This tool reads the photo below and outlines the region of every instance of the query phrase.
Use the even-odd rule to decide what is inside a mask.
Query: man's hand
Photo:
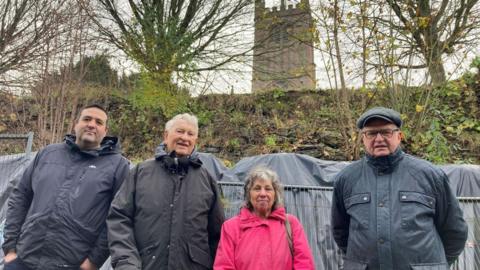
[[[4,262],[7,263],[11,262],[17,258],[17,255],[15,251],[10,251],[6,254],[4,258]]]
[[[87,257],[84,262],[80,265],[80,270],[97,270],[97,267],[92,263],[90,261]]]

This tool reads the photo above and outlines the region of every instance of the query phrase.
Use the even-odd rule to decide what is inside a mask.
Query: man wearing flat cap
[[[463,250],[467,236],[467,227],[457,200],[449,187],[447,176],[438,168],[426,161],[404,153],[400,146],[402,135],[402,121],[399,113],[391,109],[376,106],[366,112],[357,120],[357,126],[360,130],[366,154],[363,158],[349,165],[336,176],[332,205],[332,226],[334,239],[344,254],[344,269],[388,269],[447,270]]]

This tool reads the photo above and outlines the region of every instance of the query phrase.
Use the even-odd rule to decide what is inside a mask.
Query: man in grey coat
[[[74,129],[76,135],[66,135],[64,143],[50,145],[39,151],[9,198],[4,234],[3,250],[5,254],[5,270],[23,270],[36,269],[40,270],[70,269],[93,270],[101,267],[108,256],[106,218],[111,201],[129,170],[129,162],[121,154],[117,137],[107,137],[107,113],[100,105],[91,105],[82,109],[76,121]]]
[[[467,236],[467,227],[457,200],[449,187],[447,176],[441,170],[430,163],[404,153],[400,146],[402,135],[402,121],[399,113],[393,110],[381,107],[376,107],[365,112],[357,121],[357,126],[360,130],[366,153],[365,157],[349,165],[337,175],[334,185],[332,212],[332,226],[334,238],[338,246],[345,254],[344,269],[384,269],[405,270],[409,269],[436,270],[447,270],[463,250]]]
[[[179,114],[166,123],[163,142],[158,149],[154,159],[148,160],[139,164],[132,170],[112,203],[111,211],[107,219],[109,242],[112,259],[112,266],[117,270],[134,270],[138,269],[151,270],[200,270],[211,269],[220,235],[221,226],[224,220],[223,209],[215,180],[203,166],[194,149],[198,136],[197,118],[189,114]]]

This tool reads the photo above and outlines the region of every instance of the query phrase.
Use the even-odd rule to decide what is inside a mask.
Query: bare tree
[[[2,0],[0,3],[0,75],[4,75],[7,71],[21,71],[28,65],[39,59],[45,51],[44,46],[47,41],[53,38],[58,32],[52,30],[59,21],[63,19],[58,11],[65,7],[66,0],[53,1],[47,0],[32,1],[30,0]],[[0,85],[6,85],[7,80],[0,78]]]
[[[59,142],[65,134],[71,131],[73,121],[79,108],[86,100],[104,96],[108,91],[100,91],[94,94],[95,88],[82,86],[82,80],[85,73],[81,68],[75,68],[74,63],[76,63],[86,55],[93,54],[97,47],[98,40],[91,31],[92,25],[89,18],[74,0],[67,0],[63,1],[25,1],[26,17],[22,19],[17,19],[18,24],[16,30],[17,35],[8,39],[9,43],[4,52],[9,52],[0,58],[0,65],[3,64],[5,74],[9,74],[10,81],[3,80],[4,84],[9,86],[8,90],[12,90],[12,81],[22,82],[13,86],[19,89],[16,94],[26,98],[19,99],[18,109],[24,112],[24,117],[19,119],[23,126],[33,126],[28,121],[35,119],[34,131],[36,135],[36,144],[42,146],[50,143]],[[51,12],[50,17],[46,14],[32,12],[36,7],[44,12]],[[30,16],[36,16],[36,21],[29,22]],[[36,6],[31,3],[43,4],[43,6]],[[37,39],[35,43],[27,38]],[[9,37],[10,35],[3,32],[4,36]],[[12,9],[13,2],[8,6]],[[29,108],[27,111],[21,107]],[[8,12],[14,12],[10,8]],[[8,18],[4,18],[5,23]]]
[[[388,5],[392,8],[400,23],[389,21],[388,26],[400,33],[408,33],[405,36],[407,44],[414,45],[415,50],[424,60],[424,67],[428,69],[432,82],[436,84],[446,81],[446,74],[444,64],[443,57],[454,52],[459,46],[467,46],[471,45],[473,40],[478,39],[480,24],[480,7],[477,0],[417,0],[407,1],[387,0]]]
[[[332,92],[336,106],[336,116],[334,120],[341,135],[343,145],[345,146],[345,158],[349,160],[358,159],[360,146],[356,130],[354,113],[352,110],[353,92],[348,89],[347,80],[351,80],[352,73],[348,75],[346,73],[356,69],[351,65],[354,64],[353,57],[348,57],[348,55],[354,55],[351,44],[356,44],[351,40],[357,40],[352,32],[349,37],[346,29],[352,29],[347,19],[353,8],[344,1],[332,0],[323,2],[313,11],[316,19],[319,33],[319,39],[316,45],[318,50],[321,54],[328,76],[331,88],[336,90]],[[364,100],[359,101],[364,105]],[[360,74],[362,69],[358,68]],[[366,42],[359,38],[357,39]]]
[[[234,49],[239,44],[242,28],[232,26],[241,21],[241,17],[247,13],[252,12],[253,0],[221,0],[201,1],[197,0],[181,1],[152,1],[138,1],[96,0],[98,5],[89,10],[95,19],[100,31],[107,39],[140,65],[151,74],[155,74],[161,81],[170,82],[176,73],[189,73],[215,69],[233,60],[238,56],[245,53]],[[90,1],[84,0],[85,5]]]

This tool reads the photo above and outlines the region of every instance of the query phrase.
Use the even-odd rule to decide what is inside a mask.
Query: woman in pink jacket
[[[239,214],[225,222],[222,227],[221,237],[214,264],[214,270],[254,270],[258,269],[287,270],[308,270],[315,269],[312,255],[302,225],[296,217],[290,214],[286,215],[285,209],[282,205],[282,197],[283,191],[275,172],[263,167],[257,167],[248,173],[245,185],[245,206],[241,209]]]

